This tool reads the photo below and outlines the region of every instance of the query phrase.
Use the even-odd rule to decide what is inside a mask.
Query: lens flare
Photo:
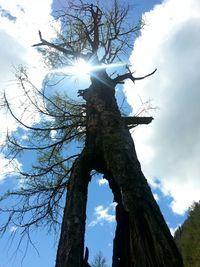
[[[92,69],[92,67],[89,62],[88,62],[81,58],[79,58],[79,59],[75,61],[69,71],[70,71],[71,74],[81,78],[89,75]]]
[[[78,78],[88,78],[91,72],[97,71],[103,69],[117,68],[120,67],[124,66],[128,63],[117,63],[109,64],[93,65],[89,62],[86,61],[82,58],[80,58],[70,64],[72,65],[63,68],[52,70],[51,69],[50,73],[61,73],[74,76]]]

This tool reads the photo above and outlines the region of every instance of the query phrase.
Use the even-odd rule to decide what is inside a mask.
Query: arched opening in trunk
[[[109,185],[107,179],[103,178],[102,174],[92,171],[92,178],[89,184],[88,189],[87,214],[86,221],[85,246],[89,248],[89,263],[93,262],[95,256],[101,251],[106,260],[108,266],[112,266],[113,244],[113,240],[115,236],[116,228],[116,207],[117,203],[114,201],[114,197]]]

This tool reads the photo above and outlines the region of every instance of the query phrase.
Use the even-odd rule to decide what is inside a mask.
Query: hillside
[[[198,203],[194,203],[192,207],[189,209],[188,213],[188,217],[181,227],[179,227],[175,234],[174,238],[177,245],[183,257],[183,262],[184,260],[185,267],[200,267],[200,200]]]

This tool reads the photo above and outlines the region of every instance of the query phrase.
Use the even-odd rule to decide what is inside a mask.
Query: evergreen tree
[[[91,267],[107,267],[106,260],[106,259],[103,255],[101,251],[95,256],[93,263],[92,261]]]
[[[174,237],[178,247],[182,255],[185,267],[199,267],[200,265],[200,202],[197,202],[193,204],[193,206],[189,209],[188,213],[188,217],[181,227],[180,226],[176,232]]]

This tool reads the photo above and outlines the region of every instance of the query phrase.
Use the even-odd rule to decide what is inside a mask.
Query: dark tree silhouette
[[[29,129],[32,134],[29,140],[24,143],[15,136],[7,134],[7,142],[10,146],[11,156],[15,157],[20,153],[27,150],[33,150],[39,152],[38,165],[34,166],[31,173],[22,173],[27,185],[16,192],[8,192],[4,198],[18,195],[23,200],[21,208],[19,206],[2,211],[9,213],[9,219],[2,227],[2,231],[15,221],[15,225],[22,228],[23,233],[29,233],[30,227],[48,222],[52,225],[62,219],[62,223],[56,261],[56,267],[78,267],[89,266],[87,248],[84,259],[84,241],[86,214],[87,192],[92,170],[99,172],[107,179],[117,205],[116,210],[116,218],[117,224],[113,250],[113,267],[183,267],[182,260],[177,248],[148,184],[143,174],[137,157],[133,140],[128,130],[138,124],[151,122],[152,118],[123,117],[119,109],[115,97],[115,87],[128,79],[134,82],[145,78],[153,74],[156,70],[142,77],[134,77],[128,65],[124,66],[124,72],[110,74],[109,68],[111,64],[123,64],[126,55],[132,50],[133,36],[143,26],[141,22],[135,26],[130,25],[129,6],[125,5],[119,5],[118,1],[113,1],[112,6],[102,7],[97,4],[88,4],[80,1],[70,1],[67,8],[57,13],[57,18],[62,22],[62,28],[56,39],[52,42],[45,39],[41,32],[39,32],[40,42],[34,46],[41,50],[48,64],[55,68],[72,65],[75,59],[81,58],[91,63],[94,67],[90,74],[91,84],[88,89],[79,90],[79,96],[83,98],[84,103],[75,103],[63,96],[51,96],[34,88],[24,70],[19,74],[18,78],[26,96],[32,105],[41,115],[40,123],[33,126],[26,125],[22,119],[15,116],[5,95],[5,104],[12,115],[22,126]],[[84,138],[84,147],[79,155],[66,157],[65,153],[66,147],[75,138]],[[32,97],[26,87],[27,82],[42,99],[42,103],[36,97]],[[63,215],[60,212],[63,195],[67,192]],[[53,130],[57,132],[54,138],[49,138]],[[25,223],[27,213],[31,214]],[[72,157],[76,158],[71,164]],[[32,196],[34,201],[29,201]]]

